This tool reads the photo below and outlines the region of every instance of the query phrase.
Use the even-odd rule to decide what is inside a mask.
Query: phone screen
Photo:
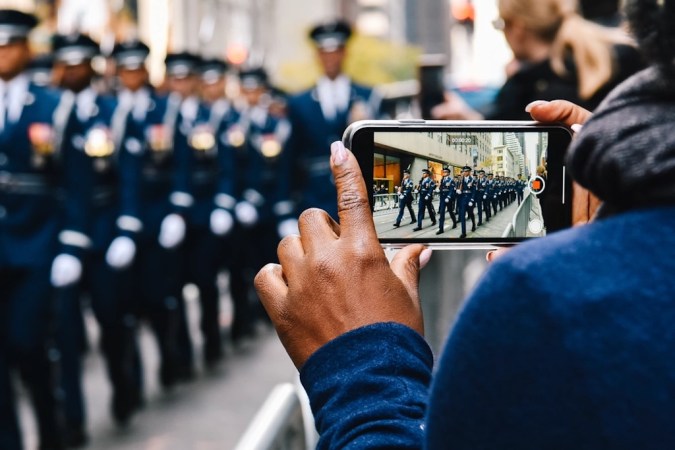
[[[541,236],[571,226],[571,184],[565,166],[565,152],[570,140],[569,132],[561,127],[539,128],[532,127],[469,129],[453,128],[361,130],[354,136],[352,148],[360,162],[369,189],[374,222],[381,243],[442,243],[455,242],[510,243]]]

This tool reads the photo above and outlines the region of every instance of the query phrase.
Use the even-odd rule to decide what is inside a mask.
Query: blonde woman
[[[499,17],[494,22],[495,28],[502,30],[514,56],[514,62],[508,68],[508,78],[492,104],[483,111],[475,111],[465,104],[458,95],[449,94],[445,103],[436,107],[432,112],[435,118],[454,119],[498,119],[507,120],[528,119],[529,115],[523,110],[524,106],[537,99],[549,100],[562,99],[572,101],[592,111],[612,88],[629,76],[644,67],[644,63],[629,37],[621,29],[604,27],[585,19],[578,13],[578,0],[498,0]]]

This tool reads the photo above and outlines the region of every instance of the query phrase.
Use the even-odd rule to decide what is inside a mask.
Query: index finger
[[[357,235],[363,238],[365,242],[372,240],[378,241],[365,183],[361,170],[355,157],[339,140],[331,144],[331,167],[337,190],[337,198],[338,214],[340,225],[340,237],[352,238]]]
[[[529,104],[526,108],[534,120],[545,123],[549,123],[560,122],[569,127],[575,124],[582,125],[591,117],[592,113],[584,108],[566,100],[555,100],[550,102],[544,101],[536,101]]]

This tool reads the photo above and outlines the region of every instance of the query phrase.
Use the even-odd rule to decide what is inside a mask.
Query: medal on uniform
[[[84,151],[86,155],[93,159],[94,167],[96,171],[102,172],[108,169],[110,165],[109,157],[114,153],[115,146],[110,129],[102,126],[98,126],[90,129],[87,133],[84,142]]]
[[[274,134],[268,134],[261,137],[260,150],[263,156],[270,159],[277,157],[281,153],[282,149],[281,144]]]
[[[47,123],[32,123],[28,129],[28,137],[33,149],[33,164],[37,167],[42,167],[50,156],[52,156],[55,150],[54,139],[55,135],[53,127]]]
[[[162,124],[148,126],[146,130],[146,138],[149,148],[156,157],[164,156],[171,148],[171,137],[169,133],[168,127]]]
[[[190,146],[200,154],[205,155],[212,154],[214,149],[215,149],[216,143],[215,135],[212,128],[207,124],[202,124],[194,127],[190,135],[189,140]]]
[[[243,146],[246,139],[245,134],[241,127],[237,125],[233,125],[228,129],[227,134],[227,142],[230,146],[238,148]]]

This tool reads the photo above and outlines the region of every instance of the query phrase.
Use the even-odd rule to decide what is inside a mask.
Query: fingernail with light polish
[[[333,163],[335,166],[339,166],[346,162],[348,158],[348,154],[346,149],[341,141],[335,141],[331,146],[331,151]]]
[[[574,124],[570,127],[574,133],[579,133],[581,131],[582,127],[582,125],[580,124]]]
[[[549,102],[541,100],[537,100],[528,104],[525,108],[525,112],[530,112],[532,108],[536,106],[545,104],[549,103]]]
[[[421,252],[419,257],[420,265],[420,269],[423,269],[429,262],[431,258],[433,252],[431,248],[426,248]]]

